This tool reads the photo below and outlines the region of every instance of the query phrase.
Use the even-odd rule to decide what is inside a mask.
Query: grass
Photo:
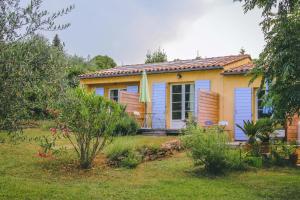
[[[293,200],[299,199],[300,193],[300,170],[292,168],[283,168],[263,169],[255,171],[232,173],[225,176],[212,178],[203,176],[197,176],[193,171],[193,165],[191,160],[183,153],[178,154],[173,157],[159,161],[148,162],[140,164],[136,169],[112,168],[97,162],[93,169],[84,171],[76,168],[74,164],[74,154],[70,151],[63,155],[55,159],[42,159],[36,156],[38,145],[33,141],[31,142],[22,142],[15,145],[7,143],[0,143],[0,199],[129,199],[133,200],[137,199],[190,199],[206,199],[211,200],[218,199],[241,200],[254,199],[258,200],[262,199]],[[167,140],[172,139],[168,137],[131,136],[129,137],[117,138],[114,145],[127,143],[125,145],[140,145],[149,144],[158,145]],[[37,136],[43,134],[49,134],[49,131],[38,129],[27,129],[24,134],[31,136]],[[66,140],[61,140],[59,144],[66,144]]]

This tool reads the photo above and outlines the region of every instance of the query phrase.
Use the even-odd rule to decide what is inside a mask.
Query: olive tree
[[[95,157],[113,138],[115,128],[122,118],[124,110],[122,106],[116,102],[110,101],[100,96],[98,96],[93,93],[89,93],[79,87],[68,91],[63,99],[59,104],[59,113],[58,122],[63,134],[69,141],[75,150],[79,160],[81,168],[90,168]]]
[[[5,130],[9,132],[16,132],[21,130],[24,123],[32,114],[38,108],[45,108],[51,98],[56,99],[57,95],[62,87],[62,78],[65,72],[66,65],[63,53],[52,47],[46,39],[36,34],[45,31],[53,31],[62,30],[70,26],[68,23],[59,25],[56,24],[57,19],[62,16],[69,13],[74,8],[72,6],[57,12],[51,13],[42,8],[43,0],[29,0],[27,4],[19,2],[21,0],[1,0],[0,3],[0,94],[0,130]]]

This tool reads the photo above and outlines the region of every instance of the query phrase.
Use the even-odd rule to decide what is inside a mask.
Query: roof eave
[[[245,71],[241,72],[224,72],[220,74],[227,75],[244,75],[248,73],[250,71]]]
[[[209,70],[224,69],[223,66],[211,66],[209,67],[201,68],[183,69],[170,70],[154,71],[148,71],[147,74],[153,74],[170,73],[184,72],[195,71],[202,71]],[[95,74],[89,75],[79,75],[79,78],[82,79],[100,78],[115,77],[129,76],[140,75],[143,73],[141,72],[134,72],[132,73],[125,73],[115,74],[99,75]]]

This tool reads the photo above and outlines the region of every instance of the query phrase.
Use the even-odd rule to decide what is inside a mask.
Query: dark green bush
[[[105,153],[107,157],[109,162],[108,163],[113,166],[118,167],[134,168],[135,167],[142,162],[142,155],[138,152],[136,150],[135,146],[130,143],[122,142],[118,142],[111,144],[105,151]]]
[[[83,168],[90,168],[94,159],[104,148],[107,145],[112,141],[116,124],[123,120],[124,110],[120,104],[106,99],[93,93],[89,93],[79,87],[68,91],[64,97],[62,97],[58,104],[59,115],[57,119],[59,130],[60,128],[62,134],[70,143],[73,147],[79,159],[80,167]]]
[[[184,131],[186,135],[182,137],[182,141],[184,146],[190,151],[190,154],[193,159],[196,166],[203,166],[206,172],[212,174],[221,174],[228,170],[234,170],[238,169],[243,168],[242,165],[240,153],[236,150],[230,149],[228,142],[229,142],[228,137],[222,129],[218,127],[213,127],[204,129],[200,127],[192,126],[187,128],[188,132]]]
[[[261,157],[249,156],[244,158],[244,163],[248,166],[249,166],[257,168],[262,168],[263,166],[263,158]]]
[[[139,125],[134,118],[130,116],[125,112],[124,111],[123,117],[116,125],[116,127],[114,131],[114,135],[120,136],[131,135],[136,135],[137,132],[140,127],[139,126]]]
[[[245,120],[243,126],[236,124],[236,126],[242,130],[248,137],[248,143],[252,145],[253,145],[258,142],[268,143],[270,139],[270,134],[273,133],[274,129],[273,122],[271,119],[267,118],[260,118],[262,119],[258,119],[256,122],[247,120],[246,122]]]
[[[125,155],[124,159],[121,160],[120,165],[122,167],[130,168],[134,168],[138,166],[142,161],[142,156],[136,152],[134,151],[130,151]]]
[[[275,165],[278,166],[289,166],[294,165],[296,161],[295,154],[296,149],[296,145],[292,144],[288,144],[282,141],[274,141],[274,142],[271,146],[271,150],[269,160],[269,164]]]

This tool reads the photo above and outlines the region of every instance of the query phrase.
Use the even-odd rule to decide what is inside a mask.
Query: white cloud
[[[148,50],[153,50],[159,47],[164,48],[171,59],[176,58],[195,58],[197,49],[202,56],[216,56],[237,53],[242,46],[256,57],[259,52],[263,43],[262,35],[258,26],[259,20],[259,13],[255,12],[244,15],[242,9],[242,4],[231,1],[209,0],[129,0],[92,0],[88,1],[76,0],[50,0],[52,1],[45,1],[47,9],[56,10],[70,4],[74,3],[76,7],[74,11],[68,16],[62,19],[62,21],[70,21],[72,25],[69,29],[59,33],[62,40],[66,43],[66,47],[69,53],[85,56],[89,55],[106,54],[114,58],[120,64],[122,63],[127,64],[144,62],[145,55]],[[48,36],[53,38],[53,33],[48,34]]]
[[[257,10],[250,12],[245,15],[242,10],[240,4],[236,4],[232,5],[224,5],[217,8],[199,18],[189,25],[181,26],[179,29],[181,30],[180,37],[174,40],[166,41],[162,46],[168,54],[170,60],[177,58],[195,58],[198,50],[200,56],[207,57],[227,55],[238,54],[241,47],[245,48],[247,53],[251,54],[253,58],[257,58],[262,49],[264,44],[264,40],[259,23],[261,21],[260,12]]]

